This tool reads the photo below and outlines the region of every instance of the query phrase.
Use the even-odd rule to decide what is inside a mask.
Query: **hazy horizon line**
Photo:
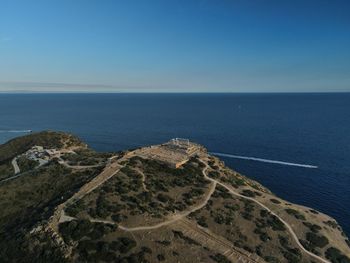
[[[142,91],[144,92],[138,91],[0,91],[0,94],[331,94],[338,93],[336,94],[346,93],[350,93],[350,91],[187,91],[189,92],[183,91]]]

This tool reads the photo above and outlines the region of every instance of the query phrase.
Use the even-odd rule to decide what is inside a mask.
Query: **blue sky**
[[[50,1],[0,0],[0,91],[50,91],[143,92],[313,92],[350,91],[350,1],[312,1],[212,0],[192,1],[188,0],[166,1],[161,0],[123,1],[54,0]]]

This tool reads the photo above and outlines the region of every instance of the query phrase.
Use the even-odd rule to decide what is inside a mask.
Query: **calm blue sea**
[[[346,94],[25,94],[0,94],[0,144],[23,133],[17,131],[30,129],[34,131],[49,129],[71,132],[79,136],[95,149],[101,151],[114,151],[146,145],[160,143],[175,137],[184,137],[205,145],[210,151],[221,153],[318,166],[317,169],[221,157],[228,166],[260,182],[278,195],[290,201],[312,207],[331,215],[337,219],[349,236],[350,232],[350,93]]]

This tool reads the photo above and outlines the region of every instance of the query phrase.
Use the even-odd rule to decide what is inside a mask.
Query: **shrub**
[[[309,228],[312,232],[317,233],[318,233],[318,231],[322,229],[319,225],[308,223],[310,222],[303,222],[303,224]]]
[[[165,256],[162,254],[158,254],[157,257],[158,261],[164,261],[165,260]]]
[[[66,213],[71,216],[74,217],[81,211],[85,209],[86,207],[83,200],[78,200],[77,202],[71,205],[66,208]]]
[[[262,217],[266,217],[269,213],[266,209],[264,209],[260,211],[260,216]]]
[[[128,252],[133,248],[136,246],[136,242],[133,240],[129,238],[125,237],[120,237],[115,244],[114,242],[114,248],[118,249],[123,254]]]
[[[294,215],[294,217],[301,220],[305,220],[305,216],[298,211],[294,209],[288,208],[284,210],[286,211],[286,212],[291,215]]]
[[[166,240],[158,240],[160,241],[156,241],[156,242],[165,246],[168,246],[172,243],[170,241]]]
[[[341,251],[336,248],[332,247],[331,247],[327,249],[325,253],[327,259],[331,260],[331,262],[336,263],[350,263],[350,259],[346,256],[341,253]]]
[[[220,173],[216,171],[213,171],[211,172],[207,175],[211,178],[212,178],[216,179],[220,177]]]
[[[270,199],[270,201],[276,204],[280,204],[281,202],[279,200],[275,199]]]
[[[91,232],[93,228],[93,224],[88,220],[82,220],[76,221],[78,220],[73,220],[73,221],[61,223],[59,226],[59,230],[63,237],[65,241],[68,241],[72,239],[74,240],[78,240],[85,236],[86,236]]]
[[[268,225],[271,226],[274,231],[283,231],[285,230],[285,226],[284,225],[276,216],[272,215],[271,218],[268,219],[267,222]]]
[[[296,248],[290,248],[287,250],[285,250],[282,252],[284,257],[287,259],[289,263],[299,263],[301,260],[302,256],[300,250]]]
[[[255,252],[254,251],[252,248],[246,245],[245,246],[244,244],[243,249],[251,253]]]
[[[165,194],[161,193],[157,195],[157,199],[162,202],[165,203],[170,201],[170,202],[174,201],[171,197]]]
[[[325,236],[319,235],[316,234],[312,232],[308,232],[306,235],[307,242],[308,240],[312,246],[317,247],[323,248],[325,246],[329,243],[327,238]]]
[[[213,255],[209,256],[215,261],[219,263],[231,263],[231,262],[227,257],[223,255],[218,253],[218,254]]]
[[[242,212],[241,214],[243,218],[249,221],[251,221],[253,219],[253,215],[248,212]]]
[[[208,225],[206,222],[206,218],[203,216],[202,216],[198,218],[197,221],[197,222],[200,226],[205,227],[206,227],[207,229]]]
[[[248,197],[255,197],[256,195],[256,193],[255,192],[248,189],[246,189],[242,191],[241,194]]]
[[[338,226],[337,222],[330,220],[326,221],[324,221],[325,224],[333,228],[334,229],[336,229]]]
[[[148,247],[143,246],[142,248],[141,246],[141,250],[143,253],[152,254],[152,249]]]
[[[281,262],[276,258],[272,256],[265,256],[264,259],[266,262],[277,263]]]
[[[118,223],[122,221],[123,217],[123,216],[119,214],[115,214],[111,216],[111,219],[116,222]]]
[[[265,242],[269,240],[271,240],[271,239],[266,232],[264,232],[259,235],[261,241]]]
[[[186,236],[180,231],[173,230],[173,233],[175,238],[179,238],[183,240],[187,243],[189,244],[196,245],[200,246],[200,244],[196,241]]]
[[[219,224],[223,224],[225,221],[225,217],[221,214],[216,214],[215,218],[214,216],[214,221]]]

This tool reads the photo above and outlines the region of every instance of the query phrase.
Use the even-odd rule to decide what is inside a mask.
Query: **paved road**
[[[17,178],[26,174],[25,172],[23,173],[21,173],[5,179],[1,180],[0,183],[3,183]]]
[[[21,176],[26,173],[20,173],[20,169],[17,162],[17,157],[16,157],[11,161],[12,167],[13,165],[15,175],[2,180],[0,180],[0,183],[2,183],[12,180]]]
[[[278,215],[269,208],[257,200],[253,198],[245,196],[236,192],[230,187],[219,181],[209,177],[205,173],[205,178],[213,182],[215,182],[225,188],[232,194],[239,197],[252,201],[259,205],[268,211],[273,215],[277,217],[285,226],[288,230],[299,247],[300,249],[312,257],[322,262],[327,263],[331,263],[331,262],[319,256],[318,256],[307,250],[303,247],[294,231],[291,226]],[[201,161],[202,163],[208,167],[208,163]]]
[[[16,174],[20,173],[20,169],[17,162],[17,157],[15,157],[12,161],[11,163],[14,169],[14,173]]]

